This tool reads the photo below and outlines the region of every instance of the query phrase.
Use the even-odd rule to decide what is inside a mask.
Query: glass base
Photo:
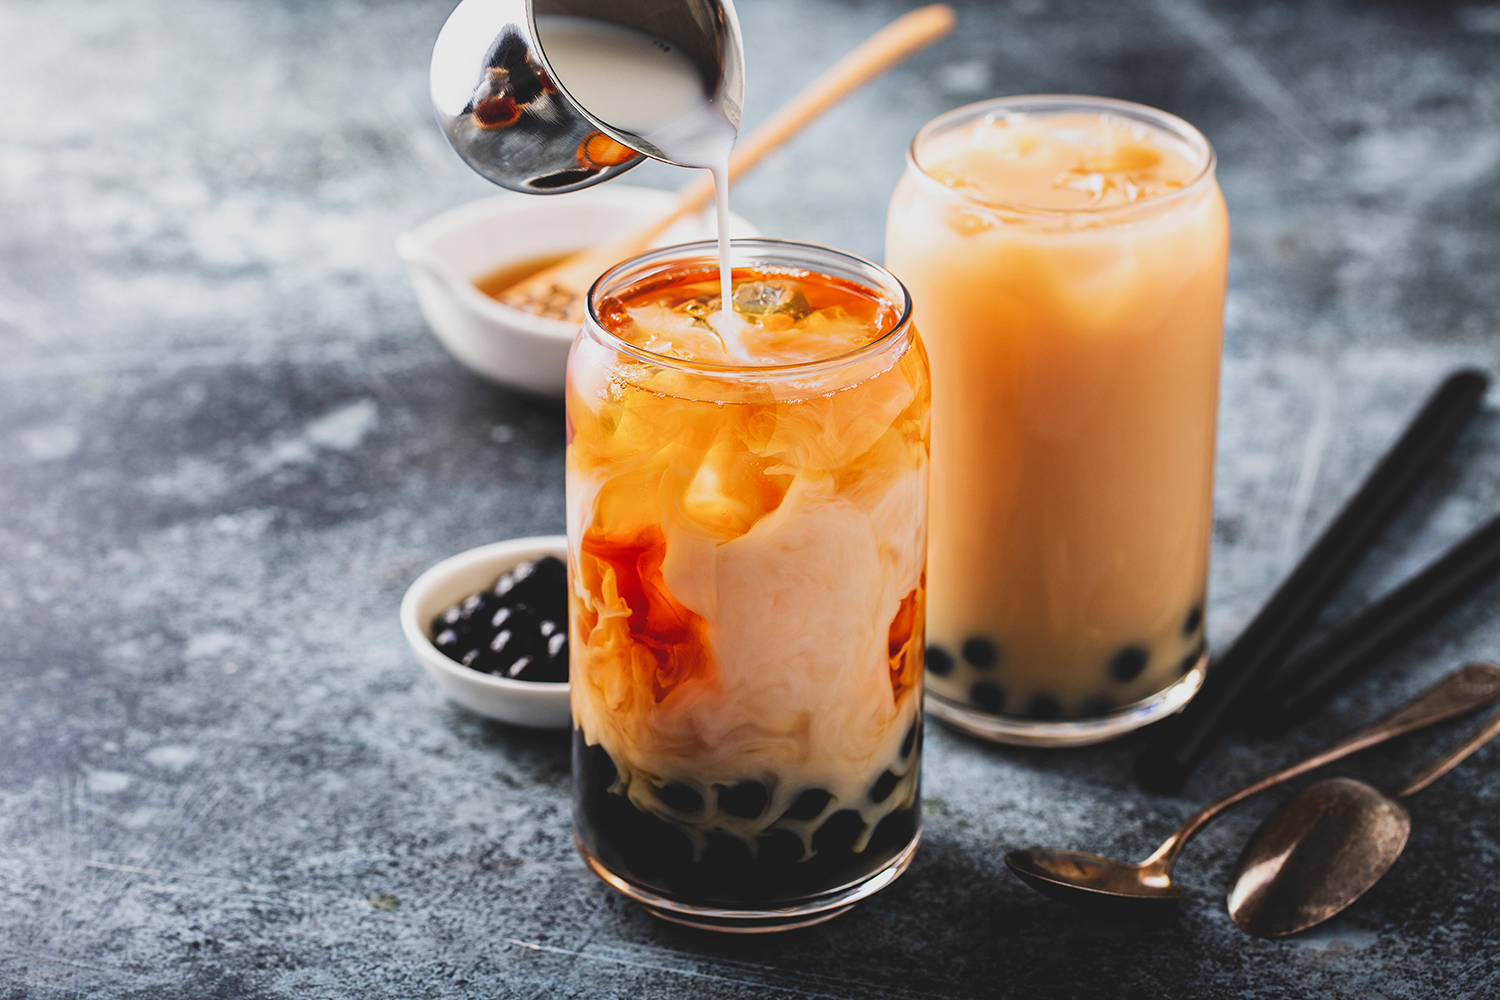
[[[919,828],[908,845],[881,869],[854,883],[773,908],[732,908],[697,905],[666,897],[643,888],[618,876],[593,855],[574,832],[575,845],[588,866],[599,878],[656,917],[693,928],[740,934],[769,933],[811,926],[837,917],[895,881],[909,867],[921,837]]]
[[[941,721],[974,736],[995,742],[1023,746],[1061,747],[1086,746],[1115,738],[1180,711],[1197,693],[1202,685],[1208,662],[1206,648],[1196,664],[1177,681],[1148,698],[1105,716],[1049,721],[1042,721],[1020,716],[991,714],[964,703],[945,698],[929,687],[925,694],[925,710]]]

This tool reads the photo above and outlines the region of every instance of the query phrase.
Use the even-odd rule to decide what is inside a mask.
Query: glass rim
[[[1112,98],[1069,94],[1034,94],[992,98],[958,107],[933,118],[921,127],[907,147],[906,160],[909,171],[921,181],[953,197],[981,207],[1041,219],[1087,218],[1101,220],[1163,210],[1198,192],[1215,173],[1218,158],[1212,145],[1199,129],[1178,116],[1144,104]],[[923,167],[917,155],[918,147],[934,133],[960,120],[1007,109],[1016,111],[1061,112],[1072,110],[1114,114],[1150,125],[1187,144],[1202,156],[1202,164],[1198,172],[1178,190],[1136,202],[1096,207],[1051,208],[991,200],[943,184]]]
[[[584,328],[598,335],[606,346],[653,366],[714,378],[744,380],[826,374],[877,356],[889,348],[912,329],[913,304],[909,290],[890,270],[864,257],[824,245],[799,241],[757,237],[730,240],[730,267],[736,266],[736,249],[763,250],[769,259],[758,262],[763,265],[815,270],[804,261],[775,259],[775,250],[786,249],[845,263],[848,269],[864,276],[858,283],[883,298],[900,301],[896,321],[869,343],[832,357],[778,365],[726,365],[686,360],[654,352],[625,341],[602,324],[595,304],[603,290],[654,263],[705,258],[718,267],[718,241],[704,240],[667,246],[641,253],[611,267],[592,284],[587,292]],[[849,278],[847,274],[831,273],[835,277]]]

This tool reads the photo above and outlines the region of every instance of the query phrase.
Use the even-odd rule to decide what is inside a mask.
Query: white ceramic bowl
[[[400,607],[402,631],[426,672],[452,700],[479,714],[505,723],[534,728],[565,728],[570,725],[569,684],[519,681],[474,671],[448,658],[432,644],[429,626],[435,616],[468,595],[491,587],[503,573],[525,560],[551,555],[566,561],[566,536],[540,536],[509,540],[475,548],[446,559],[427,570],[408,588]]]
[[[407,264],[422,313],[437,338],[454,357],[479,375],[508,386],[554,397],[563,396],[566,358],[578,325],[514,310],[482,294],[472,282],[502,267],[543,256],[572,252],[629,234],[672,210],[677,197],[671,192],[612,183],[569,194],[542,196],[507,193],[462,205],[439,215],[396,240],[397,252]],[[716,231],[710,210],[681,221],[662,234],[653,247],[712,238]],[[731,237],[754,237],[760,233],[741,217],[731,215]]]

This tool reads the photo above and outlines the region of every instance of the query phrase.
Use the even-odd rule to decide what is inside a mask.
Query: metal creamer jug
[[[463,0],[448,18],[434,46],[429,83],[437,120],[454,149],[478,174],[503,187],[524,193],[545,194],[573,191],[623,173],[648,156],[683,166],[708,166],[712,156],[699,150],[731,144],[738,129],[744,88],[743,46],[736,15],[730,0]]]

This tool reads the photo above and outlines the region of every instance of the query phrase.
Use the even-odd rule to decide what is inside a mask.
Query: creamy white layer
[[[917,690],[896,701],[890,677],[888,635],[903,599],[921,584],[925,511],[924,472],[914,471],[893,478],[882,492],[853,499],[839,494],[829,474],[799,475],[778,507],[740,536],[724,542],[684,515],[681,506],[668,503],[660,514],[667,552],[662,574],[673,597],[705,620],[717,673],[713,683],[688,682],[640,719],[615,712],[585,684],[574,684],[574,715],[589,744],[601,744],[622,771],[620,788],[636,805],[688,827],[718,828],[752,838],[778,818],[804,789],[823,788],[834,796],[825,813],[847,808],[860,811],[871,829],[885,813],[910,804],[916,789],[915,753],[902,762],[899,747],[921,707]],[[754,779],[766,785],[772,801],[760,817],[745,821],[716,812],[715,787]],[[575,563],[599,487],[570,470],[570,536]],[[702,793],[708,807],[696,818],[664,807],[653,788],[675,780]],[[880,804],[869,801],[869,787],[886,768],[902,778],[895,791]],[[593,665],[586,636],[575,635],[576,662],[586,672]]]

